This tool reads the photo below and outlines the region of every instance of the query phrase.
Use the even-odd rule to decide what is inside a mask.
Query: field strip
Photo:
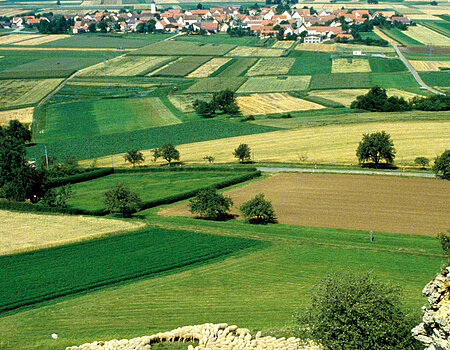
[[[352,59],[342,58],[332,59],[332,68],[331,73],[342,73],[365,72],[371,72],[370,63],[369,65],[369,60],[365,59]]]
[[[24,124],[28,124],[32,123],[33,117],[33,112],[34,108],[32,107],[27,107],[29,108],[24,108],[4,111],[0,111],[0,126],[9,124],[10,119],[11,120],[17,120],[20,122]]]
[[[436,32],[435,31],[423,26],[418,25],[416,26],[410,26],[407,31],[404,31],[404,34],[426,45],[430,45],[430,41],[433,45],[440,46],[450,46],[450,38]]]
[[[402,44],[400,43],[389,36],[387,35],[379,29],[375,27],[373,28],[373,32],[381,38],[387,41],[392,44]]]
[[[280,92],[291,91],[306,90],[310,84],[311,76],[309,75],[302,76],[297,76],[279,77],[273,76],[255,77],[251,77],[238,89],[237,93],[246,93],[269,92]]]
[[[263,48],[253,47],[238,46],[232,50],[225,55],[226,56],[231,56],[235,57],[238,56],[247,57],[251,56],[260,57],[274,57],[281,56],[285,51],[286,50],[278,49]]]
[[[259,114],[279,113],[302,110],[308,110],[325,108],[324,106],[294,97],[286,93],[269,93],[267,94],[255,94],[248,96],[237,96],[236,101],[241,111],[244,115]]]
[[[431,61],[431,65],[429,61],[422,61],[410,60],[409,63],[413,66],[415,70],[420,71],[438,71],[442,70],[439,68],[443,68],[447,69],[450,68],[450,61]]]
[[[21,251],[31,250],[64,244],[71,242],[80,241],[121,232],[135,230],[145,226],[144,224],[119,220],[101,218],[77,216],[53,215],[12,212],[0,210],[0,221],[2,224],[0,227],[0,255],[8,254]]]
[[[272,48],[290,49],[296,42],[297,41],[290,41],[284,40],[282,41],[278,41],[274,43],[271,47]]]
[[[0,45],[8,45],[35,38],[43,37],[45,35],[37,34],[10,34],[8,35],[0,36]]]
[[[276,58],[262,58],[258,60],[256,64],[255,64],[247,71],[246,75],[249,76],[272,75],[283,75],[287,74],[294,63],[296,58],[274,57]]]
[[[27,79],[9,79],[7,80],[2,80],[2,84],[0,87],[0,106],[3,107],[18,106],[37,103],[60,84],[64,79],[41,79],[37,80]]]
[[[25,51],[23,50],[32,51],[102,51],[123,52],[128,52],[136,50],[137,49],[128,49],[106,48],[54,48],[32,47],[10,47],[4,48],[0,47],[0,49],[14,50]]]
[[[227,63],[232,59],[230,58],[212,58],[212,59],[201,66],[199,67],[188,75],[186,77],[195,78],[193,77],[198,78],[207,77],[218,69],[222,66]]]
[[[53,35],[48,35],[40,37],[25,40],[18,42],[13,43],[13,45],[33,45],[31,46],[39,45],[55,41],[61,39],[65,38],[70,37],[70,35],[64,34],[51,34]]]

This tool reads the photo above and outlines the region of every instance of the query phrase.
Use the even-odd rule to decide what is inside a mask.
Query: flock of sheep
[[[313,344],[303,344],[300,339],[292,337],[287,339],[283,337],[278,339],[270,336],[262,337],[260,331],[253,337],[248,329],[238,327],[234,325],[229,326],[227,323],[217,324],[208,323],[201,325],[183,327],[167,332],[126,340],[97,341],[93,343],[80,345],[66,348],[66,350],[116,350],[120,349],[127,350],[146,350],[151,349],[151,344],[163,342],[171,342],[178,341],[182,342],[191,341],[197,341],[200,343],[195,348],[190,344],[187,350],[205,350],[209,349],[222,350],[261,350],[266,349],[301,350],[317,350],[321,348]]]

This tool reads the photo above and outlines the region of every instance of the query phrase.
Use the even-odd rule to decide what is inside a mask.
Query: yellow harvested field
[[[0,249],[0,255],[37,249],[90,239],[97,237],[138,229],[144,226],[144,224],[111,219],[77,216],[39,214],[23,213],[0,210]]]
[[[70,35],[60,34],[55,34],[51,35],[48,35],[29,39],[14,43],[12,44],[15,45],[28,45],[32,46],[39,45],[54,41],[65,38],[70,37]]]
[[[412,20],[416,21],[421,20],[430,20],[441,21],[442,19],[436,16],[435,16],[428,14],[408,14],[408,17]]]
[[[296,50],[313,51],[315,51],[334,52],[337,45],[338,44],[331,44],[311,43],[299,43],[295,48]]]
[[[284,49],[288,49],[292,47],[292,45],[297,41],[289,41],[285,40],[287,41],[279,41],[275,42],[272,46],[272,48]]]
[[[332,68],[331,73],[346,73],[367,72],[371,72],[369,61],[366,59],[354,59],[338,58],[332,60]]]
[[[436,46],[450,46],[450,38],[440,34],[428,28],[418,25],[416,26],[409,26],[407,31],[403,31],[404,34],[409,36],[414,39],[428,46],[430,42]]]
[[[8,35],[0,36],[0,45],[7,45],[19,42],[25,40],[42,37],[44,35],[34,34],[10,34]]]
[[[187,77],[198,78],[207,77],[218,69],[223,65],[230,61],[232,59],[230,58],[213,58],[207,62],[189,74]]]
[[[155,68],[172,59],[172,57],[162,56],[120,56],[106,61],[106,71],[108,76],[132,76],[145,73]],[[78,75],[80,77],[103,76],[105,75],[105,67],[103,62],[100,62],[81,71]]]
[[[232,153],[240,143],[246,143],[250,147],[255,161],[262,162],[299,162],[298,154],[308,153],[308,163],[327,164],[357,165],[358,163],[355,153],[363,134],[377,132],[383,130],[390,134],[397,152],[397,163],[403,158],[403,164],[413,166],[415,158],[421,156],[433,159],[439,154],[450,148],[450,121],[435,121],[423,122],[402,122],[366,123],[346,125],[332,125],[284,130],[260,134],[249,135],[181,145],[176,146],[184,163],[204,163],[203,158],[205,154],[212,155],[217,163],[237,162]],[[97,159],[98,166],[110,167],[111,157],[103,157]],[[114,155],[114,164],[123,164],[123,154]],[[146,158],[151,158],[151,150],[142,151]],[[89,165],[89,160],[80,163]]]
[[[332,89],[330,90],[314,90],[309,92],[309,95],[324,98],[330,100],[335,101],[342,104],[347,107],[355,100],[357,96],[366,94],[370,89],[338,89],[334,90]],[[397,89],[390,88],[386,90],[388,96],[393,96],[402,97],[407,100],[419,95],[413,93]]]
[[[66,85],[81,86],[116,86],[137,87],[135,86],[144,87],[152,87],[156,85],[155,83],[140,83],[135,82],[131,83],[118,82],[108,81],[107,82],[103,81],[70,81],[66,83]]]
[[[391,47],[371,46],[350,44],[341,44],[315,43],[300,43],[294,48],[297,50],[312,51],[333,52],[346,53],[351,54],[355,51],[360,51],[363,53],[369,53],[390,52],[394,52],[394,49]]]
[[[431,61],[431,67],[430,65],[430,61],[412,61],[411,59],[410,64],[413,66],[415,70],[422,71],[430,71],[428,70],[435,71],[439,71],[441,67],[442,68],[446,68],[446,69],[450,68],[450,61]]]
[[[255,94],[248,96],[240,96],[235,99],[241,111],[245,115],[253,115],[275,113],[281,113],[293,111],[307,110],[326,108],[321,105],[294,97],[286,93],[269,93],[265,94]]]
[[[373,32],[379,36],[381,38],[392,44],[399,44],[399,42],[398,42],[382,32],[381,30],[376,27],[374,27],[373,30]]]
[[[231,56],[235,57],[236,56],[247,57],[251,56],[260,57],[274,57],[281,56],[284,52],[286,50],[279,49],[265,48],[251,47],[239,46],[234,49],[226,54],[226,56]]]
[[[2,80],[2,84],[0,86],[0,107],[21,106],[19,105],[33,104],[38,102],[59,85],[64,79],[41,79],[37,80],[27,79],[12,79],[10,80]]]
[[[187,113],[194,112],[193,104],[195,100],[199,99],[198,100],[210,102],[212,99],[212,94],[185,94],[173,95],[169,94],[168,97],[169,101],[178,109],[183,113]]]
[[[287,74],[294,63],[295,62],[295,58],[276,57],[278,58],[263,58],[259,59],[257,63],[250,68],[246,74],[248,76],[271,75],[283,75]]]
[[[0,111],[0,126],[8,124],[10,120],[17,120],[22,123],[25,124],[30,124],[32,123],[34,107],[30,107],[28,108],[16,109],[14,110]]]

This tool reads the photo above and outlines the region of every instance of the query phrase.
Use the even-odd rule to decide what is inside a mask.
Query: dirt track
[[[279,222],[285,224],[356,229],[416,234],[433,235],[450,228],[450,217],[448,209],[450,205],[450,181],[437,179],[399,178],[380,176],[282,173],[227,192],[226,195],[231,196],[234,202],[234,214],[239,212],[235,209],[261,191],[272,201]],[[190,216],[187,203],[161,210],[161,215],[180,216]]]

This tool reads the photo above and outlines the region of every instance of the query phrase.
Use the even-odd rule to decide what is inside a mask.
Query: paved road
[[[433,178],[437,178],[436,174],[423,173],[401,172],[386,171],[366,170],[356,170],[334,169],[325,169],[303,168],[288,168],[262,167],[258,167],[257,170],[268,173],[291,172],[314,173],[325,173],[348,174],[376,175],[397,176],[414,177]]]
[[[396,44],[391,43],[397,54],[406,66],[417,82],[418,82],[422,89],[425,89],[433,93],[437,94],[444,95],[443,93],[432,88],[427,85],[426,85],[417,72],[408,61],[401,52]]]

